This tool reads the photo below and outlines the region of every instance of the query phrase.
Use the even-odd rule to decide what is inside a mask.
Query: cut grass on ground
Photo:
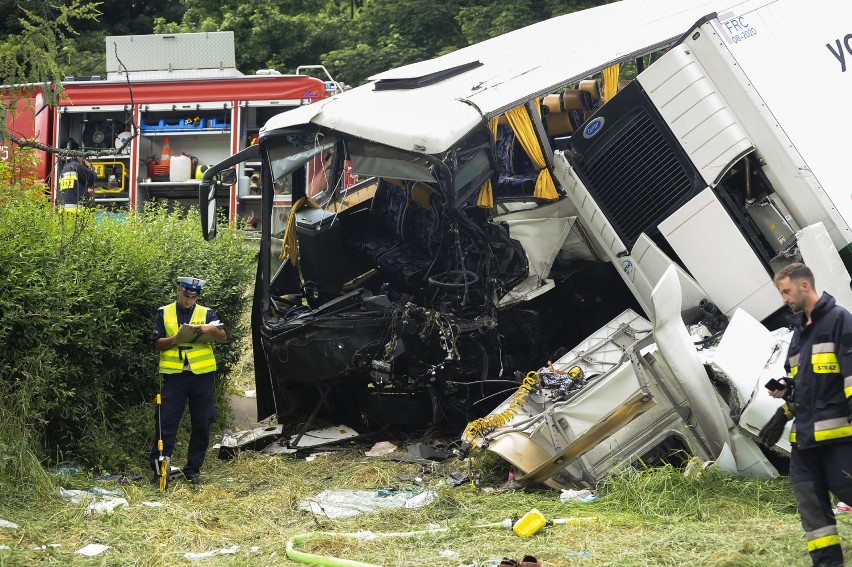
[[[309,461],[287,457],[265,457],[246,451],[230,461],[219,461],[211,450],[204,472],[206,483],[200,488],[177,482],[162,495],[145,480],[122,488],[130,506],[108,515],[84,516],[85,505],[71,505],[56,499],[28,506],[0,509],[0,518],[20,525],[17,529],[0,528],[1,565],[61,564],[162,566],[191,563],[184,555],[240,546],[234,555],[215,555],[196,564],[262,566],[295,564],[285,557],[285,542],[295,535],[316,532],[403,532],[440,527],[449,529],[419,536],[372,539],[328,535],[310,539],[296,546],[299,551],[380,565],[445,566],[490,564],[486,560],[535,555],[546,566],[786,566],[809,566],[804,538],[786,478],[769,481],[731,479],[711,470],[699,478],[687,478],[674,468],[624,473],[600,488],[597,501],[560,503],[559,492],[543,488],[521,492],[484,491],[465,485],[453,489],[443,483],[446,473],[467,470],[467,464],[451,459],[431,473],[414,464],[364,457],[364,447],[351,447]],[[437,489],[437,501],[421,509],[400,509],[341,519],[323,518],[298,509],[297,502],[329,489],[415,488],[415,477],[421,477],[424,487]],[[473,527],[522,515],[535,507],[549,518],[594,516],[597,522],[547,527],[530,538],[518,538],[511,530]],[[484,479],[498,487],[505,478],[506,464],[491,457],[479,457]],[[94,486],[120,488],[114,483],[77,477],[56,477],[57,485],[84,490]],[[105,553],[89,559],[73,552],[92,542],[111,546]],[[852,542],[852,517],[839,516],[840,536]],[[142,502],[161,501],[163,507],[147,507]]]

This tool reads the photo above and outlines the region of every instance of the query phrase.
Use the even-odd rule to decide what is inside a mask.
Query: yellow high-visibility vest
[[[217,367],[212,345],[208,343],[184,343],[160,352],[159,372],[163,374],[173,374],[182,372],[186,363],[194,374],[201,374],[215,371]],[[177,316],[177,304],[176,302],[163,307],[165,332],[167,337],[177,334],[179,327]],[[195,308],[191,317],[190,324],[194,326],[206,324],[207,308],[196,304]]]

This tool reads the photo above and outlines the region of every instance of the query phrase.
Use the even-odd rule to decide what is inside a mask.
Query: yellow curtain
[[[512,128],[525,151],[539,171],[535,186],[534,197],[552,200],[558,199],[554,181],[549,170],[547,169],[545,160],[530,118],[525,105],[520,105],[507,111],[506,116]],[[538,100],[535,107],[539,108]]]
[[[491,180],[487,179],[483,184],[477,200],[477,206],[483,208],[492,208],[494,205],[493,193]],[[488,121],[488,128],[492,135],[492,139],[496,141],[497,136],[498,118],[494,117]]]
[[[302,197],[291,207],[285,228],[283,239],[283,244],[280,259],[285,259],[289,253],[289,258],[292,265],[296,265],[298,261],[298,253],[297,240],[295,228],[295,212],[305,204],[313,208],[319,208],[319,205],[311,199],[306,197]]]
[[[615,64],[603,70],[603,103],[608,102],[617,92],[620,70],[620,64]]]

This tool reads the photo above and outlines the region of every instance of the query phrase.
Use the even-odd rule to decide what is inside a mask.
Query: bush
[[[199,215],[193,207],[188,213],[170,212],[163,206],[151,206],[141,213],[110,214],[100,210],[70,214],[54,210],[43,198],[12,199],[0,197],[0,342],[6,346],[0,353],[0,415],[21,415],[14,408],[27,408],[21,425],[33,432],[34,452],[42,461],[75,459],[92,466],[123,470],[143,463],[153,432],[153,398],[158,389],[157,355],[149,343],[155,309],[175,300],[176,277],[189,274],[207,280],[201,304],[214,308],[229,332],[229,343],[215,347],[218,365],[217,409],[224,408],[225,383],[229,369],[238,358],[241,339],[248,331],[240,322],[253,272],[254,256],[241,231],[222,227],[216,240],[208,243],[202,240]],[[12,427],[0,426],[0,447],[9,444]],[[12,471],[0,465],[0,481]]]

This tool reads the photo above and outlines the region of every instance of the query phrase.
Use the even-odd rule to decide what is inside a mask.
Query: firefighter
[[[95,173],[88,159],[84,157],[73,157],[68,159],[60,174],[58,186],[57,203],[66,208],[74,208],[89,205],[93,200],[95,193],[94,189]]]
[[[202,335],[216,343],[224,343],[227,339],[226,332],[219,322],[215,310],[196,304],[205,280],[191,277],[180,277],[176,289],[177,301],[157,309],[151,339],[156,350],[160,352],[159,369],[161,376],[161,403],[155,411],[155,439],[150,455],[150,462],[158,481],[160,458],[171,459],[180,422],[188,401],[191,423],[191,429],[186,464],[183,468],[184,477],[194,484],[200,484],[199,474],[208,447],[211,427],[215,416],[214,399],[214,383],[216,362],[211,343],[202,339]],[[194,336],[185,343],[187,331]],[[190,325],[191,329],[180,329],[184,325]],[[162,449],[158,446],[161,439]]]
[[[852,347],[852,314],[837,303],[829,293],[816,294],[813,272],[805,264],[795,263],[782,269],[773,278],[784,302],[794,313],[794,331],[785,365],[789,376],[778,380],[780,388],[769,391],[772,397],[786,400],[760,432],[760,442],[771,447],[778,441],[788,420],[794,419],[790,439],[791,444],[790,479],[807,539],[808,550],[815,566],[843,566],[843,556],[829,492],[844,502],[852,502]]]

